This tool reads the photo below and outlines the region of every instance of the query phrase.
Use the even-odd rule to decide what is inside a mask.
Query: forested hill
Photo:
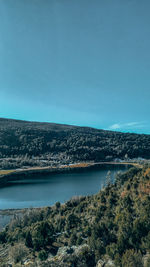
[[[1,118],[0,121],[0,168],[14,168],[24,166],[42,166],[62,164],[72,163],[82,161],[106,161],[113,160],[117,158],[122,159],[127,158],[136,158],[140,157],[145,158],[150,158],[150,135],[128,133],[124,133],[102,130],[86,127],[71,126],[51,123],[45,123],[21,121]]]

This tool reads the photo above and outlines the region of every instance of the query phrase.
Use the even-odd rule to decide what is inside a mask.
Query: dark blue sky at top
[[[99,128],[133,132],[150,133],[150,14],[150,0],[130,0],[46,0],[0,0],[0,117],[4,117],[39,121],[43,121],[90,126]]]

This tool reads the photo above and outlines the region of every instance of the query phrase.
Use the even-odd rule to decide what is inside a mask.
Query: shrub
[[[27,248],[22,244],[16,244],[18,245],[13,245],[15,246],[11,247],[9,254],[11,258],[15,264],[23,261],[23,259],[27,256],[28,252]]]
[[[125,250],[127,251],[123,254],[122,261],[122,267],[143,267],[142,254],[141,255],[140,251],[135,251],[132,249],[128,250]]]
[[[67,224],[69,229],[76,227],[80,221],[79,217],[78,217],[72,213],[72,214],[69,215],[67,220]]]
[[[73,232],[70,238],[69,243],[70,246],[76,245],[77,237],[75,232]]]
[[[57,209],[59,209],[61,205],[60,202],[56,202],[55,206],[56,206]]]
[[[49,222],[44,221],[44,222],[37,223],[37,224],[34,229],[32,235],[33,245],[35,250],[38,250],[42,248],[45,248],[45,246],[50,245],[51,245],[55,238],[54,237],[54,229],[53,225],[48,223]]]
[[[76,243],[78,244],[76,245],[81,245],[83,241],[82,237],[80,235],[77,239]]]
[[[29,230],[26,234],[25,243],[26,246],[30,248],[34,247],[33,246],[32,237],[30,232]]]
[[[38,254],[39,259],[42,261],[46,260],[48,256],[48,254],[45,250],[41,250]]]
[[[0,232],[0,243],[5,243],[6,241],[6,232],[4,231],[2,232]]]

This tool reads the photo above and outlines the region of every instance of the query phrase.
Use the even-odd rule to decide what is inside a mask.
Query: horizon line
[[[125,134],[129,134],[146,135],[150,135],[150,133],[141,133],[126,131],[124,129],[124,131],[119,130],[119,131],[107,128],[99,128],[88,125],[71,124],[63,123],[59,122],[45,121],[33,120],[27,119],[29,120],[23,119],[14,118],[6,117],[0,117],[0,119],[12,120],[33,123],[43,123],[59,125],[70,126],[76,127],[87,128],[91,128],[97,130],[101,130],[109,132],[120,133]]]

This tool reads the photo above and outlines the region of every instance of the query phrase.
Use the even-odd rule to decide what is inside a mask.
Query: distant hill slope
[[[150,135],[127,133],[123,133],[96,129],[88,127],[82,127],[58,124],[51,123],[31,122],[0,118],[0,155],[1,159],[0,164],[0,168],[12,168],[24,166],[33,166],[38,165],[42,166],[58,164],[59,163],[63,164],[82,161],[104,161],[113,160],[117,158],[123,159],[128,156],[130,158],[136,158],[140,157],[145,158],[150,158]]]

